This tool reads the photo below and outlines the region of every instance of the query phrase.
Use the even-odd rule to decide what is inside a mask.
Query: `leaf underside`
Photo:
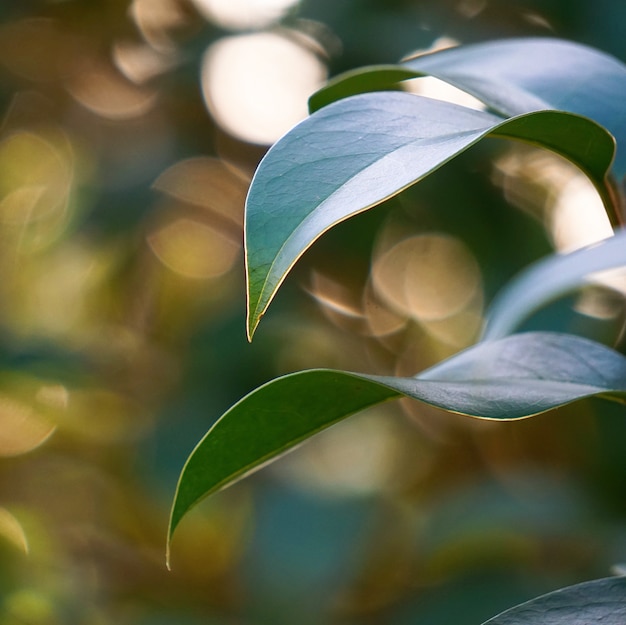
[[[377,404],[402,397],[408,397],[454,412],[477,417],[499,420],[521,419],[592,395],[620,399],[626,395],[626,357],[597,343],[573,335],[537,332],[510,336],[502,340],[479,344],[412,378],[381,377],[331,370],[310,370],[292,374],[276,379],[250,393],[223,415],[194,449],[181,473],[171,514],[168,543],[183,516],[203,498],[255,471],[317,433],[355,413]]]

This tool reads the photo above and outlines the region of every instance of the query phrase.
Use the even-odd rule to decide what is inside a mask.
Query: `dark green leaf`
[[[403,396],[413,398],[454,412],[492,419],[516,419],[530,416],[579,399],[596,395],[618,398],[626,394],[626,358],[602,345],[572,335],[551,333],[528,333],[478,345],[461,353],[413,378],[378,377],[330,370],[310,370],[281,377],[255,390],[226,412],[209,431],[191,454],[181,474],[170,519],[169,540],[183,516],[205,496],[229,485],[263,466],[308,438],[337,422],[368,407]]]
[[[602,128],[587,119],[556,111],[538,112],[506,120],[492,114],[409,94],[388,92],[366,94],[342,100],[324,108],[297,126],[269,150],[256,172],[248,195],[246,207],[246,257],[248,288],[248,334],[252,335],[259,321],[289,270],[309,246],[332,226],[389,198],[433,171],[487,135],[525,140],[555,150],[578,165],[588,174],[607,202],[605,176],[613,155],[613,140]]]
[[[626,230],[622,230],[614,236],[602,242],[566,255],[555,255],[531,265],[510,282],[498,295],[490,307],[482,340],[488,340],[500,338],[510,333],[529,315],[548,303],[584,285],[592,273],[626,266]]]
[[[330,80],[327,84],[312,95],[309,99],[309,112],[313,113],[327,105],[350,96],[369,92],[390,90],[398,86],[403,81],[423,75],[410,68],[399,65],[379,65],[369,66],[348,71]]]
[[[624,625],[626,621],[626,577],[614,577],[582,583],[555,591],[514,607],[487,621],[482,625],[589,625],[593,624],[612,625]]]

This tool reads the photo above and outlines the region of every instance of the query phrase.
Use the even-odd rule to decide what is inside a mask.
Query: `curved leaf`
[[[405,396],[451,411],[484,418],[509,420],[527,417],[582,398],[597,395],[616,398],[626,395],[626,358],[614,351],[594,342],[571,335],[552,333],[526,333],[475,346],[428,370],[413,378],[380,377],[330,370],[312,370],[291,374],[274,380],[250,393],[221,417],[192,452],[181,473],[171,514],[168,543],[183,516],[204,497],[227,486],[258,469],[313,435],[356,412],[379,403]]]
[[[472,94],[496,111],[508,116],[548,108],[567,111],[594,119],[613,134],[619,147],[614,165],[615,173],[620,177],[626,173],[626,153],[623,145],[626,141],[626,110],[623,105],[626,95],[626,65],[608,54],[577,43],[551,38],[521,38],[482,43],[447,49],[431,55],[425,55],[406,61],[403,65],[420,73],[435,76]]]
[[[558,152],[582,168],[590,177],[608,204],[607,190],[604,180],[613,155],[613,139],[600,126],[582,117],[555,111],[538,112],[506,120],[492,114],[410,94],[389,92],[366,94],[345,99],[324,108],[298,125],[271,148],[261,162],[253,179],[246,203],[245,234],[248,298],[248,333],[251,337],[260,319],[289,270],[309,246],[322,234],[336,224],[383,201],[424,177],[487,135],[506,137],[529,141]]]
[[[626,266],[626,230],[621,230],[614,236],[601,242],[565,255],[555,255],[531,265],[511,281],[498,295],[494,300],[487,315],[485,326],[481,340],[489,340],[501,338],[512,332],[524,319],[544,305],[582,286],[590,274],[597,272]]]
[[[487,621],[482,625],[588,625],[599,622],[603,625],[623,625],[626,621],[626,577],[613,577],[583,583],[557,590],[514,607]]]
[[[334,77],[323,87],[310,96],[308,103],[308,109],[311,114],[332,103],[350,96],[369,92],[390,90],[397,86],[403,81],[423,76],[423,74],[400,64],[389,64],[385,65],[373,65],[349,70]]]
[[[618,150],[613,168],[618,179],[626,175],[626,110],[622,104],[626,99],[626,66],[615,57],[578,43],[552,38],[513,38],[504,40],[465,45],[418,56],[398,65],[374,66],[340,75],[310,98],[310,109],[314,110],[340,98],[369,89],[388,88],[401,79],[430,75],[445,81],[471,94],[502,115],[513,116],[537,110],[548,109],[562,110],[591,118],[607,129],[617,140]]]

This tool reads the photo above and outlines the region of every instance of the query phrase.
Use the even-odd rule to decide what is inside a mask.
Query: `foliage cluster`
[[[220,414],[248,393],[280,375],[322,367],[316,374],[296,373],[262,391],[281,395],[287,386],[332,379],[337,388],[359,386],[376,399],[412,391],[432,401],[439,381],[411,378],[420,370],[457,375],[445,361],[471,347],[488,349],[480,334],[486,316],[530,332],[566,333],[587,340],[625,351],[619,334],[625,312],[619,282],[592,281],[573,292],[584,272],[600,270],[620,246],[620,236],[581,253],[580,263],[548,264],[509,292],[503,287],[517,272],[573,243],[572,224],[586,244],[610,234],[599,197],[614,203],[602,179],[608,135],[587,120],[571,121],[595,139],[593,155],[566,137],[553,136],[591,177],[552,152],[523,142],[495,139],[490,125],[509,120],[496,111],[469,112],[477,141],[417,184],[328,230],[297,260],[250,345],[246,340],[243,228],[245,194],[266,148],[307,113],[307,98],[331,76],[349,72],[344,94],[322,89],[313,101],[321,116],[346,102],[335,97],[383,89],[400,107],[443,86],[396,61],[409,50],[525,37],[575,40],[625,60],[621,0],[340,0],[29,0],[0,3],[0,622],[7,625],[162,625],[271,625],[480,623],[508,607],[555,589],[606,576],[613,565],[625,561],[626,421],[622,404],[600,398],[581,399],[534,418],[513,421],[467,418],[409,398],[383,402],[332,426],[268,468],[207,499],[183,520],[171,546],[172,571],[166,569],[163,550],[171,501],[184,458]],[[550,117],[538,115],[530,126],[505,124],[508,134],[545,131]],[[618,381],[589,376],[574,394],[596,393]],[[616,138],[622,124],[599,119]],[[619,579],[599,586],[619,593]],[[489,324],[485,333],[501,334],[503,326]],[[414,387],[393,388],[401,377]],[[342,408],[357,408],[348,394]],[[546,306],[546,295],[564,294]]]
[[[338,77],[310,99],[311,116],[278,141],[261,161],[248,194],[245,219],[245,243],[248,296],[248,334],[250,338],[284,279],[305,251],[333,226],[379,204],[417,182],[486,136],[520,140],[550,149],[577,165],[592,181],[615,228],[621,226],[624,198],[620,182],[626,177],[626,115],[621,104],[626,96],[626,67],[616,59],[586,47],[554,39],[517,39],[462,46],[409,59],[401,65],[370,67]],[[607,241],[562,257],[544,259],[515,278],[494,303],[477,346],[464,351],[412,377],[384,377],[333,370],[309,370],[275,379],[245,397],[218,420],[191,454],[181,474],[172,511],[169,540],[184,514],[201,499],[247,475],[320,431],[365,408],[405,396],[459,414],[497,420],[517,420],[594,395],[622,402],[626,394],[626,357],[594,341],[568,333],[540,332],[514,333],[526,316],[585,283],[592,272],[620,268],[626,263],[626,231],[619,230]],[[549,611],[551,623],[562,624],[601,621],[617,625],[626,617],[626,579],[604,579],[548,595],[503,613],[488,622],[539,624]],[[443,80],[479,99],[485,109],[477,110],[408,93],[390,91],[396,82],[427,75]]]

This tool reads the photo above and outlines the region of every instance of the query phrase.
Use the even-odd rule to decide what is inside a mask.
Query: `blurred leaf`
[[[251,473],[313,435],[346,417],[375,404],[405,396],[454,412],[485,418],[510,420],[530,416],[579,399],[596,395],[618,398],[626,395],[626,357],[597,343],[571,335],[552,333],[528,333],[477,345],[412,378],[379,377],[331,370],[309,370],[288,375],[274,380],[250,393],[221,417],[192,452],[181,474],[171,514],[168,543],[181,519],[201,499]]]
[[[552,38],[518,38],[460,46],[418,56],[399,65],[374,66],[338,76],[310,98],[310,109],[315,110],[331,102],[354,93],[390,87],[399,80],[430,75],[445,81],[471,94],[502,115],[512,116],[543,109],[563,110],[591,118],[609,130],[617,140],[618,146],[626,144],[626,113],[622,104],[626,97],[626,66],[615,58],[600,51],[577,43]],[[620,178],[626,174],[626,152],[623,147],[618,150],[613,168],[616,176]]]
[[[512,332],[525,318],[546,304],[582,286],[591,273],[626,266],[626,230],[622,230],[614,236],[601,242],[565,255],[555,255],[531,265],[510,282],[497,296],[491,306],[483,334],[482,340],[489,340],[501,338]]]
[[[587,119],[562,112],[542,111],[505,120],[492,114],[410,94],[389,92],[365,94],[342,100],[322,109],[298,125],[270,149],[257,170],[248,195],[246,209],[246,259],[248,283],[248,333],[250,337],[286,275],[301,255],[326,231],[338,223],[381,202],[421,179],[487,135],[526,140],[556,151],[576,164],[589,175],[608,205],[605,176],[613,156],[613,140],[601,127]]]
[[[626,577],[614,577],[587,582],[564,588],[529,601],[510,609],[487,621],[482,625],[588,625],[592,623],[602,623],[602,625],[623,625],[626,621]]]

